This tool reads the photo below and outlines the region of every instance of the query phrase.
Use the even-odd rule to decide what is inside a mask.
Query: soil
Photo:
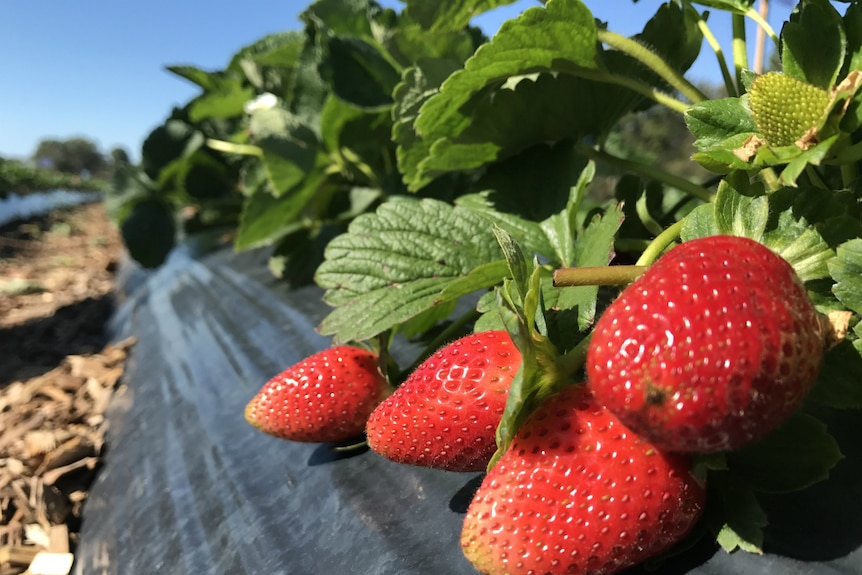
[[[118,386],[131,340],[107,347],[104,328],[112,312],[116,268],[124,253],[120,236],[101,204],[91,204],[0,227],[0,575],[23,573],[37,554],[63,572],[65,564],[71,569],[81,510],[98,467],[107,425],[103,414],[113,394],[123,392]]]

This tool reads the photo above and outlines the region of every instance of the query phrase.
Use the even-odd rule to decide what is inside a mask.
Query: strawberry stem
[[[581,370],[586,362],[587,352],[592,334],[591,332],[573,348],[563,355],[558,358],[558,365],[561,375],[568,380],[576,373]]]
[[[617,157],[579,142],[575,147],[576,151],[590,159],[619,169],[623,171],[630,171],[648,178],[655,180],[668,186],[682,191],[705,202],[711,202],[714,198],[713,194],[707,189],[682,177],[664,171],[648,164]]]
[[[592,285],[621,286],[627,285],[643,274],[647,267],[655,261],[667,247],[671,243],[678,237],[683,225],[682,219],[670,226],[659,234],[645,249],[635,265],[559,268],[553,272],[553,287],[588,286]]]
[[[640,256],[635,265],[638,266],[649,266],[655,261],[674,240],[678,238],[683,226],[684,220],[680,220],[667,228],[653,240]]]
[[[598,29],[598,40],[636,59],[660,76],[681,94],[687,98],[694,104],[708,99],[704,94],[669,65],[659,56],[635,40],[615,33],[605,29]]]
[[[344,445],[336,445],[331,447],[331,450],[337,452],[344,452],[351,451],[363,448],[368,446],[367,440],[363,440],[363,441],[355,443]]]
[[[263,150],[258,146],[245,144],[241,144],[210,138],[209,138],[205,141],[205,145],[211,149],[231,154],[259,157],[263,157]]]
[[[553,272],[553,287],[565,287],[599,285],[607,285],[620,286],[629,284],[646,270],[646,266],[607,266],[560,268]]]
[[[732,30],[733,34],[732,47],[738,87],[741,95],[744,91],[744,85],[742,79],[743,72],[748,68],[748,63],[745,24],[744,16],[739,14],[732,14]]]
[[[730,96],[738,96],[738,92],[734,80],[729,71],[728,65],[721,46],[708,26],[706,21],[700,13],[695,10],[697,14],[697,25],[704,38],[715,53],[721,72],[727,92]]]

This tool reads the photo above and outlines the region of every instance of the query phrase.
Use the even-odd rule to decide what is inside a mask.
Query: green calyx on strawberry
[[[755,240],[730,236],[714,236],[687,241],[669,251],[621,293],[597,321],[588,350],[586,375],[597,399],[626,424],[664,450],[707,453],[733,449],[760,439],[778,426],[800,406],[816,379],[824,352],[824,333],[821,316],[814,308],[800,279],[786,261]]]
[[[462,552],[479,571],[487,575],[501,575],[585,573],[609,575],[657,555],[681,540],[691,529],[702,513],[706,490],[691,473],[687,456],[665,454],[624,426],[615,416],[598,404],[583,385],[570,385],[544,402],[521,426],[507,451],[485,477],[467,511],[461,537]]]
[[[505,330],[473,333],[443,347],[418,366],[394,392],[374,410],[367,423],[366,432],[370,449],[396,462],[452,471],[484,471],[496,449],[495,434],[504,410],[510,385],[521,363],[521,355]]]
[[[301,442],[342,442],[362,435],[368,417],[377,405],[392,392],[391,387],[379,370],[377,354],[361,348],[343,345],[320,351],[288,368],[267,382],[245,408],[245,418],[253,426],[263,432],[283,439]]]

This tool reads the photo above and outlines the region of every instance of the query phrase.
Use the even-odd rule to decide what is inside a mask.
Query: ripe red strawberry
[[[454,471],[483,471],[496,450],[495,435],[503,413],[510,385],[521,363],[521,356],[506,331],[489,331],[472,334],[443,347],[421,364],[370,416],[366,430],[369,446],[376,452],[396,462]]]
[[[468,508],[461,536],[463,553],[479,571],[487,575],[566,574],[609,575],[661,553],[684,537],[702,513],[706,491],[690,472],[687,456],[664,454],[635,434],[595,401],[588,389],[580,385],[566,387],[532,413],[517,432],[509,449],[487,474]]]
[[[265,384],[245,408],[245,419],[262,432],[284,439],[303,442],[339,442],[361,435],[370,412],[391,392],[391,388],[377,368],[378,355],[354,346],[337,346],[316,353],[288,368]]]
[[[622,292],[597,321],[588,352],[587,375],[596,398],[630,427],[664,449],[673,451],[710,452],[732,449],[761,438],[782,423],[802,402],[818,374],[825,345],[819,318],[801,281],[787,262],[766,247],[750,239],[727,236],[715,236],[688,241],[672,249]]]

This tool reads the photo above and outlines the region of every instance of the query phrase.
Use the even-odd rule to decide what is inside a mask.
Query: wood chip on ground
[[[122,248],[118,233],[98,203],[0,228],[0,310],[0,400],[0,575],[66,574],[70,571],[82,512],[103,451],[108,423],[104,415],[113,396],[124,391],[120,382],[126,359],[134,342],[131,338],[99,349],[95,343],[104,340],[104,326],[112,310],[113,274]]]

